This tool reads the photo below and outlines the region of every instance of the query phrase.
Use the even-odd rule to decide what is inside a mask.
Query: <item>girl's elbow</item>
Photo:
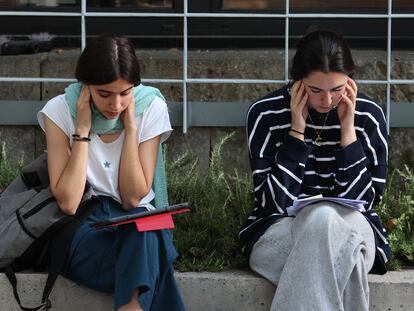
[[[65,214],[71,216],[75,215],[78,208],[79,203],[77,204],[70,199],[70,195],[69,197],[64,197],[54,194],[56,200],[59,206],[61,211]]]
[[[70,202],[65,201],[61,201],[57,200],[59,206],[62,212],[67,215],[72,216],[76,214],[77,209],[78,205],[76,205]]]
[[[149,186],[144,189],[143,190],[139,195],[137,206],[138,206],[139,202],[145,197],[149,194],[152,189],[152,188],[153,187]]]
[[[66,196],[56,191],[52,187],[52,192],[60,208],[60,209],[64,214],[72,216],[75,215],[79,204],[79,202],[75,202],[71,199],[71,195],[66,195]]]
[[[148,195],[152,188],[152,186],[150,185],[148,186],[144,189],[143,189],[142,193],[142,197],[140,198],[146,197],[144,196]]]
[[[138,206],[140,202],[140,198],[136,197],[130,197],[122,200],[122,205],[124,210],[129,210],[138,207]]]
[[[144,190],[138,193],[138,192],[134,194],[127,197],[128,198],[123,199],[123,205],[124,209],[128,210],[134,208],[138,207],[142,199],[150,192],[151,188],[152,187],[149,188]]]
[[[124,200],[124,208],[129,210],[130,209],[138,207],[142,198],[144,198],[139,195],[133,195],[135,196],[130,196],[128,199]]]

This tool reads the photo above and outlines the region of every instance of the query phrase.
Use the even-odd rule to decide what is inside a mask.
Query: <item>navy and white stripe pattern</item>
[[[266,96],[251,105],[247,115],[247,138],[254,185],[255,201],[253,211],[242,227],[239,234],[244,254],[249,255],[251,248],[256,241],[277,218],[286,216],[286,208],[299,198],[306,196],[320,194],[328,196],[367,200],[365,215],[372,226],[376,236],[377,248],[376,262],[371,272],[378,273],[385,273],[385,262],[389,260],[390,250],[386,233],[374,208],[380,200],[384,191],[387,168],[387,158],[388,154],[386,121],[381,108],[374,102],[362,94],[358,94],[355,115],[355,127],[358,140],[345,148],[340,148],[340,125],[337,114],[336,108],[330,112],[324,126],[325,114],[320,114],[313,110],[309,112],[314,124],[308,120],[305,132],[305,142],[297,139],[288,134],[291,124],[290,96],[285,87]],[[319,132],[322,138],[321,147],[313,144]]]

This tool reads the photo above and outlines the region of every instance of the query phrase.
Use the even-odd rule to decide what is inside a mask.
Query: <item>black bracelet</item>
[[[292,128],[290,128],[290,130],[296,133],[303,135],[305,135],[305,133],[303,132],[298,131]]]
[[[78,141],[89,142],[92,140],[88,137],[83,137],[78,134],[72,134],[72,137],[73,141]]]

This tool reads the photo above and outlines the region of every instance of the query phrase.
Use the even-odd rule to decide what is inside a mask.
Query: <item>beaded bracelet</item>
[[[303,132],[301,132],[292,128],[290,128],[290,130],[296,133],[303,135],[305,135],[305,133]]]
[[[78,134],[72,134],[73,141],[89,142],[92,140],[88,137],[83,137]]]

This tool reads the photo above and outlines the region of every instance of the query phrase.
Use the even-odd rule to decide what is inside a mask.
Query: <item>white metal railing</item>
[[[285,14],[231,13],[192,13],[188,12],[188,0],[184,0],[184,8],[183,13],[153,13],[125,12],[120,13],[112,12],[99,12],[87,11],[87,7],[86,0],[81,0],[81,8],[80,12],[45,12],[1,11],[0,16],[34,16],[57,17],[80,17],[81,39],[81,48],[83,49],[86,44],[86,36],[87,32],[85,19],[89,17],[183,17],[183,74],[182,79],[143,79],[143,82],[158,83],[182,83],[183,87],[183,133],[186,133],[188,128],[188,115],[187,84],[192,83],[245,83],[249,84],[254,83],[286,83],[289,79],[289,19],[294,18],[342,18],[346,19],[351,18],[365,19],[382,18],[388,20],[387,35],[387,71],[385,80],[357,80],[358,83],[367,84],[382,84],[387,86],[386,95],[386,109],[387,127],[390,128],[391,98],[391,84],[414,84],[414,80],[395,79],[391,79],[391,59],[392,49],[391,45],[392,31],[392,20],[399,18],[414,18],[414,14],[396,14],[392,13],[392,0],[388,0],[388,14],[304,14],[290,13],[289,0],[285,0]],[[262,18],[285,18],[285,45],[284,80],[262,79],[222,79],[188,78],[188,18],[198,18],[200,17],[249,18],[261,17]],[[72,82],[76,80],[67,78],[51,78],[43,77],[39,78],[19,77],[0,77],[0,82]]]

